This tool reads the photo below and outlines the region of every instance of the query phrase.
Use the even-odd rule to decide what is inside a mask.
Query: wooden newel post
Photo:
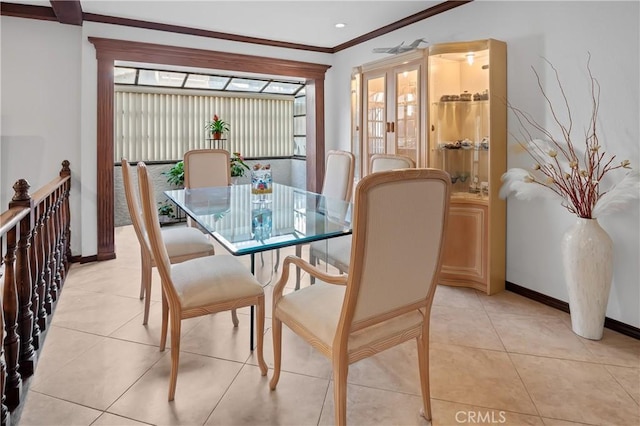
[[[6,365],[5,400],[7,407],[12,408],[19,405],[21,396],[22,384],[18,361],[20,345],[19,336],[17,332],[18,302],[16,287],[15,265],[17,240],[15,227],[6,234],[6,251],[4,259],[5,269],[3,295],[2,299],[3,305],[5,333],[4,342],[5,357]]]
[[[20,352],[19,359],[20,371],[23,377],[28,377],[33,374],[36,354],[33,346],[34,320],[32,309],[32,301],[33,285],[31,273],[31,260],[30,249],[32,242],[32,231],[34,227],[33,201],[28,191],[30,186],[26,180],[20,179],[13,185],[14,195],[8,207],[29,207],[30,213],[21,220],[19,228],[20,232],[16,253],[16,286],[18,298],[18,331],[20,338]]]
[[[63,214],[64,212],[63,221],[63,258],[64,270],[63,281],[66,277],[66,274],[69,268],[69,263],[72,256],[71,250],[70,207],[69,201],[71,186],[71,179],[69,179],[64,186]],[[62,168],[60,172],[61,177],[71,176],[70,163],[67,159],[62,162]]]

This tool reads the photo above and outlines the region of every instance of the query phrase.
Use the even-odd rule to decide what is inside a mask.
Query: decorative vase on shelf
[[[576,223],[564,235],[561,246],[566,285],[568,290],[572,329],[579,336],[593,340],[598,340],[602,339],[605,316],[612,280],[613,241],[599,224],[597,219],[578,218]]]

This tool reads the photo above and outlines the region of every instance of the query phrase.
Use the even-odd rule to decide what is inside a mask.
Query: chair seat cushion
[[[286,324],[294,324],[303,329],[310,335],[328,349],[332,347],[342,308],[346,286],[327,284],[319,281],[313,285],[285,295],[278,302],[275,313]],[[369,327],[349,335],[348,350],[350,354],[370,350],[376,351],[380,346],[387,347],[383,343],[391,339],[407,340],[419,334],[424,317],[420,310],[415,310]]]
[[[347,272],[349,269],[351,250],[352,236],[348,235],[321,241],[315,241],[310,244],[311,255],[334,266],[343,272]]]
[[[163,240],[172,263],[196,257],[212,254],[214,253],[214,248],[213,243],[209,240],[207,236],[197,229],[189,227],[178,227],[174,228],[167,228],[161,229]]]
[[[250,272],[246,266],[232,256],[221,255],[196,258],[177,264],[171,265],[171,276],[176,290],[181,300],[182,307],[186,309],[241,298],[258,296],[264,293],[262,287]]]

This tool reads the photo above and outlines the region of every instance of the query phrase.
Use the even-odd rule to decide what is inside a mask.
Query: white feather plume
[[[626,174],[624,178],[601,197],[597,202],[592,213],[592,217],[595,218],[608,214],[622,210],[625,205],[631,201],[640,197],[640,173],[636,170]]]
[[[547,198],[563,200],[563,198],[551,189],[543,185],[536,183],[526,181],[525,178],[533,177],[529,171],[519,168],[512,168],[502,175],[501,180],[503,183],[499,193],[500,198],[505,199],[511,194],[514,194],[516,198],[524,200],[530,200],[536,198]]]

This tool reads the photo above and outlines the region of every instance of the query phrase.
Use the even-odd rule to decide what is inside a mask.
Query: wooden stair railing
[[[14,194],[8,210],[0,213],[0,277],[1,292],[0,333],[3,343],[0,347],[0,392],[2,396],[0,407],[0,420],[2,425],[11,424],[11,415],[19,409],[24,401],[23,389],[24,381],[34,374],[38,355],[43,346],[44,338],[67,274],[71,257],[70,246],[70,217],[69,200],[71,180],[69,162],[64,160],[60,175],[31,195],[29,193],[30,186],[26,180],[20,179],[13,186]]]

